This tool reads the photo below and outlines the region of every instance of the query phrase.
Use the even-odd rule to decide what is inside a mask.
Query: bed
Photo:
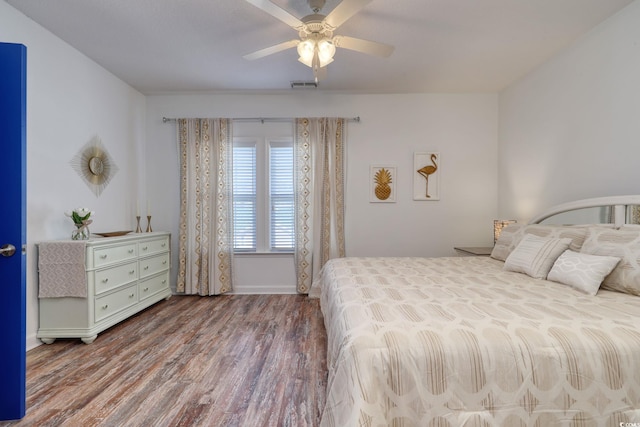
[[[334,258],[323,267],[310,292],[320,298],[328,338],[327,361],[329,373],[321,426],[596,426],[640,425],[640,227],[627,224],[632,206],[640,205],[640,196],[619,196],[574,202],[554,207],[526,224],[518,224],[505,228],[490,257],[392,258]],[[575,209],[598,208],[610,223],[563,226],[540,224],[551,216]]]

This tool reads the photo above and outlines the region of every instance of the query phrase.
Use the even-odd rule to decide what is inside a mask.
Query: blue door
[[[26,49],[24,45],[0,43],[0,171],[3,177],[0,183],[0,287],[2,294],[0,301],[0,341],[2,345],[0,352],[0,420],[10,420],[24,417],[26,408],[26,259],[23,249],[26,244]]]

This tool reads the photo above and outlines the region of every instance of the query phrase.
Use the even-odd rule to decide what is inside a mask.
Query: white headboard
[[[611,221],[615,227],[619,227],[626,223],[626,218],[627,206],[640,205],[640,195],[627,195],[625,196],[614,196],[586,199],[569,202],[554,206],[544,211],[530,220],[528,224],[537,224],[555,215],[580,209],[604,207],[612,207]]]

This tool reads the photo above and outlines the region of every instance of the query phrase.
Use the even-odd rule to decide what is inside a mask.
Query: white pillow
[[[504,261],[515,248],[521,239],[527,224],[519,224],[511,224],[504,228],[494,245],[491,255],[492,258]]]
[[[620,258],[608,256],[600,256],[575,252],[567,249],[555,262],[546,279],[568,285],[573,288],[591,295],[596,295],[599,288],[605,277],[610,274],[619,262]]]
[[[572,241],[572,238],[548,238],[540,237],[530,234],[526,234],[517,246],[505,260],[504,270],[523,273],[535,278],[541,279],[545,279],[557,258],[568,248]]]

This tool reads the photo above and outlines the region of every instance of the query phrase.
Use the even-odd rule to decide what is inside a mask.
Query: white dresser
[[[86,241],[85,261],[86,271],[87,297],[39,298],[39,326],[37,337],[47,344],[53,343],[56,338],[79,338],[88,345],[96,339],[97,334],[157,302],[171,297],[170,280],[170,232],[152,232],[130,234],[116,237],[94,238]]]

